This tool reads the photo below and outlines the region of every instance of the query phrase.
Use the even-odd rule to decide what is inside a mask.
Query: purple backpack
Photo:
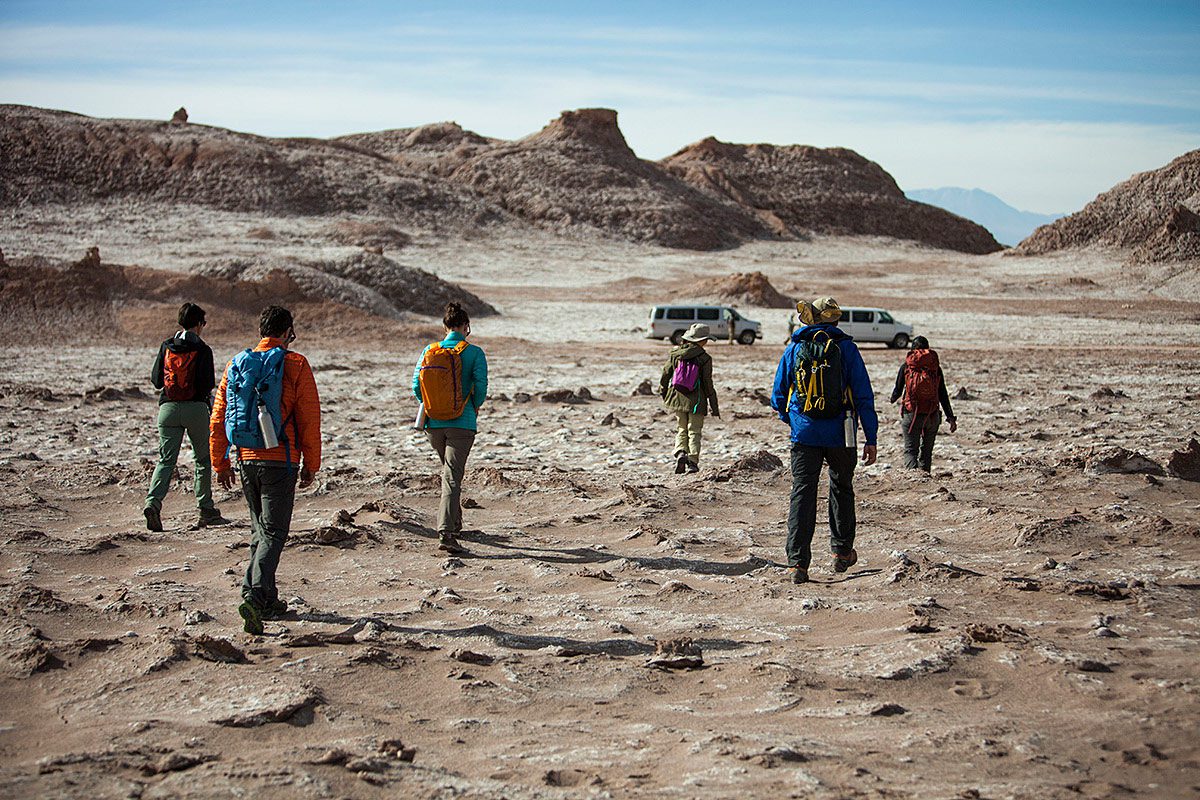
[[[699,365],[695,361],[680,360],[674,370],[671,382],[672,387],[684,392],[690,392],[694,390],[699,379],[700,371]]]

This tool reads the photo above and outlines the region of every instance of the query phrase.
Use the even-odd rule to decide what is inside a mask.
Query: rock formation
[[[1200,150],[1193,150],[1177,158],[1162,168],[1138,174],[1098,196],[1080,211],[1040,228],[1018,245],[1014,252],[1023,255],[1042,254],[1067,249],[1101,246],[1125,250],[1131,263],[1143,263],[1189,261],[1200,258],[1200,160]]]
[[[720,303],[742,304],[770,308],[793,308],[794,301],[777,291],[762,272],[736,273],[723,278],[717,278],[700,283],[696,288],[695,295],[711,299]]]
[[[811,233],[879,235],[918,241],[938,247],[981,254],[1003,249],[983,227],[939,208],[907,199],[894,180],[882,167],[851,150],[840,148],[824,149],[801,145],[779,146],[767,144],[742,145],[725,143],[710,137],[687,147],[660,162],[671,172],[707,194],[739,205],[780,236],[803,236]]]
[[[186,124],[188,121],[188,113],[185,107],[181,107],[175,111],[170,121],[173,124]]]

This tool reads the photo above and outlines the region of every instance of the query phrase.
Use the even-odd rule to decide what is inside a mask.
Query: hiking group
[[[829,465],[828,513],[833,572],[842,574],[857,562],[855,497],[852,478],[858,461],[857,438],[859,428],[863,432],[862,463],[871,466],[877,458],[878,420],[871,383],[862,357],[852,338],[837,328],[842,309],[832,297],[799,302],[794,319],[800,323],[799,329],[789,317],[790,338],[777,367],[770,404],[790,430],[792,487],[790,494],[785,551],[792,583],[807,583],[812,554],[811,545],[816,525],[817,496],[823,465]],[[666,408],[676,414],[675,473],[698,472],[703,425],[707,412],[719,418],[717,395],[713,387],[713,359],[705,347],[712,338],[707,325],[696,323],[682,336],[682,343],[671,351],[660,376],[659,393]],[[899,372],[891,402],[901,402],[906,467],[931,471],[932,447],[942,420],[939,404],[953,433],[957,428],[936,351],[931,350],[925,337],[917,337]]]
[[[264,621],[287,613],[276,584],[276,574],[290,528],[296,489],[311,485],[321,464],[321,407],[313,370],[304,356],[289,349],[297,337],[293,315],[285,308],[270,305],[260,313],[258,344],[235,354],[216,383],[212,350],[200,337],[207,323],[203,308],[186,302],[178,312],[179,331],[161,344],[150,378],[159,391],[159,458],[144,507],[147,528],[162,531],[161,511],[185,433],[192,443],[195,461],[194,489],[201,527],[228,523],[212,500],[211,477],[214,469],[220,486],[229,491],[240,478],[251,524],[249,561],[243,578],[238,612],[248,633],[262,634]],[[829,465],[829,516],[834,572],[844,572],[856,562],[853,475],[858,458],[857,430],[863,430],[862,463],[875,463],[878,421],[865,364],[852,338],[837,328],[841,308],[831,297],[796,305],[801,327],[793,332],[776,371],[770,404],[790,429],[792,478],[785,549],[792,582],[807,582],[821,469]],[[478,412],[488,396],[488,367],[483,349],[467,341],[471,331],[469,316],[459,303],[449,303],[443,315],[444,338],[425,347],[413,372],[412,391],[420,403],[415,427],[423,431],[441,465],[441,496],[437,517],[438,549],[463,553],[461,492],[467,461],[476,436]],[[676,417],[675,473],[698,473],[705,417],[721,415],[713,380],[713,359],[705,348],[713,338],[707,325],[698,322],[688,330],[663,367],[658,388],[664,404]],[[891,401],[902,400],[906,466],[930,470],[932,448],[944,411],[952,432],[956,428],[937,355],[920,336],[899,372]]]

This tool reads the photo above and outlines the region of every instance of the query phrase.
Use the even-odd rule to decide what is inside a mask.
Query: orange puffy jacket
[[[284,420],[284,434],[290,443],[291,459],[294,464],[303,458],[303,466],[314,473],[320,468],[321,456],[320,403],[314,375],[304,355],[288,351],[285,356],[282,386],[281,413]],[[226,392],[228,377],[228,364],[216,392],[210,419],[210,454],[213,467],[218,473],[230,469],[229,446],[225,428]],[[275,448],[263,450],[241,448],[240,459],[247,461],[287,461],[289,451],[282,443]],[[284,339],[268,337],[262,339],[254,349],[264,351],[284,345]]]

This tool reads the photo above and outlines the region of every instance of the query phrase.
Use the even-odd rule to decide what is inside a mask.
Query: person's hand
[[[950,433],[954,433],[957,429],[957,425],[956,420],[949,420],[949,429]]]
[[[314,481],[315,477],[315,473],[306,467],[303,467],[300,472],[298,486],[298,488],[304,489],[311,485]]]
[[[864,466],[869,466],[875,463],[877,458],[877,445],[864,445],[862,455],[862,462]]]
[[[222,471],[218,471],[217,476],[218,483],[222,489],[229,491],[232,490],[236,482],[235,474],[232,469],[227,469]]]

